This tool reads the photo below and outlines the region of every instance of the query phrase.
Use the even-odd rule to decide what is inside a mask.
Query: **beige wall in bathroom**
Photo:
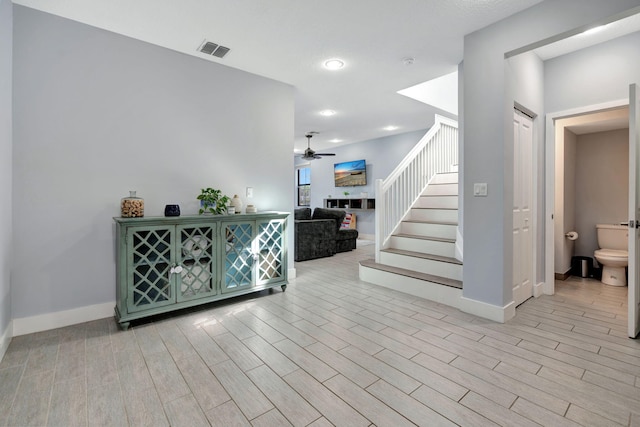
[[[628,212],[628,129],[622,129],[611,131],[578,135],[576,147],[575,177],[576,181],[575,210],[575,225],[580,237],[575,243],[574,254],[577,255],[593,257],[593,252],[598,248],[595,225],[599,223],[618,223],[627,221]]]

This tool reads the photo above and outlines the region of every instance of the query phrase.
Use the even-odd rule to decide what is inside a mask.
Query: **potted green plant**
[[[228,196],[222,194],[221,190],[211,188],[201,189],[201,194],[196,197],[201,202],[201,206],[199,210],[199,214],[203,214],[206,212],[213,214],[222,214],[226,211],[227,205],[230,200]]]

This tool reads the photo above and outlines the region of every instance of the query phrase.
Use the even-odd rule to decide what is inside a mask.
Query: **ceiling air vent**
[[[218,46],[218,48],[211,54],[214,56],[221,58],[223,58],[230,50],[229,48],[222,46]]]
[[[215,43],[204,41],[198,50],[203,53],[221,58],[223,58],[230,50],[230,48],[223,46],[221,46]]]

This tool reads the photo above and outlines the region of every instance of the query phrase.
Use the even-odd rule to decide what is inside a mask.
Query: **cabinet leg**
[[[287,285],[285,284],[286,285],[282,285],[281,288],[283,292],[285,292]]]
[[[274,292],[273,288],[269,288],[269,294],[272,294]]]
[[[124,322],[119,324],[123,331],[129,330],[128,329],[130,325],[130,322]]]

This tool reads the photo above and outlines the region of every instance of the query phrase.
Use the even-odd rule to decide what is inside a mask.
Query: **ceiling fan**
[[[319,159],[323,157],[321,156],[335,156],[335,154],[333,153],[317,153],[313,150],[310,147],[310,141],[314,134],[315,136],[319,132],[315,132],[311,131],[312,132],[308,132],[305,136],[308,140],[308,147],[305,151],[301,156],[302,159],[308,160]]]

